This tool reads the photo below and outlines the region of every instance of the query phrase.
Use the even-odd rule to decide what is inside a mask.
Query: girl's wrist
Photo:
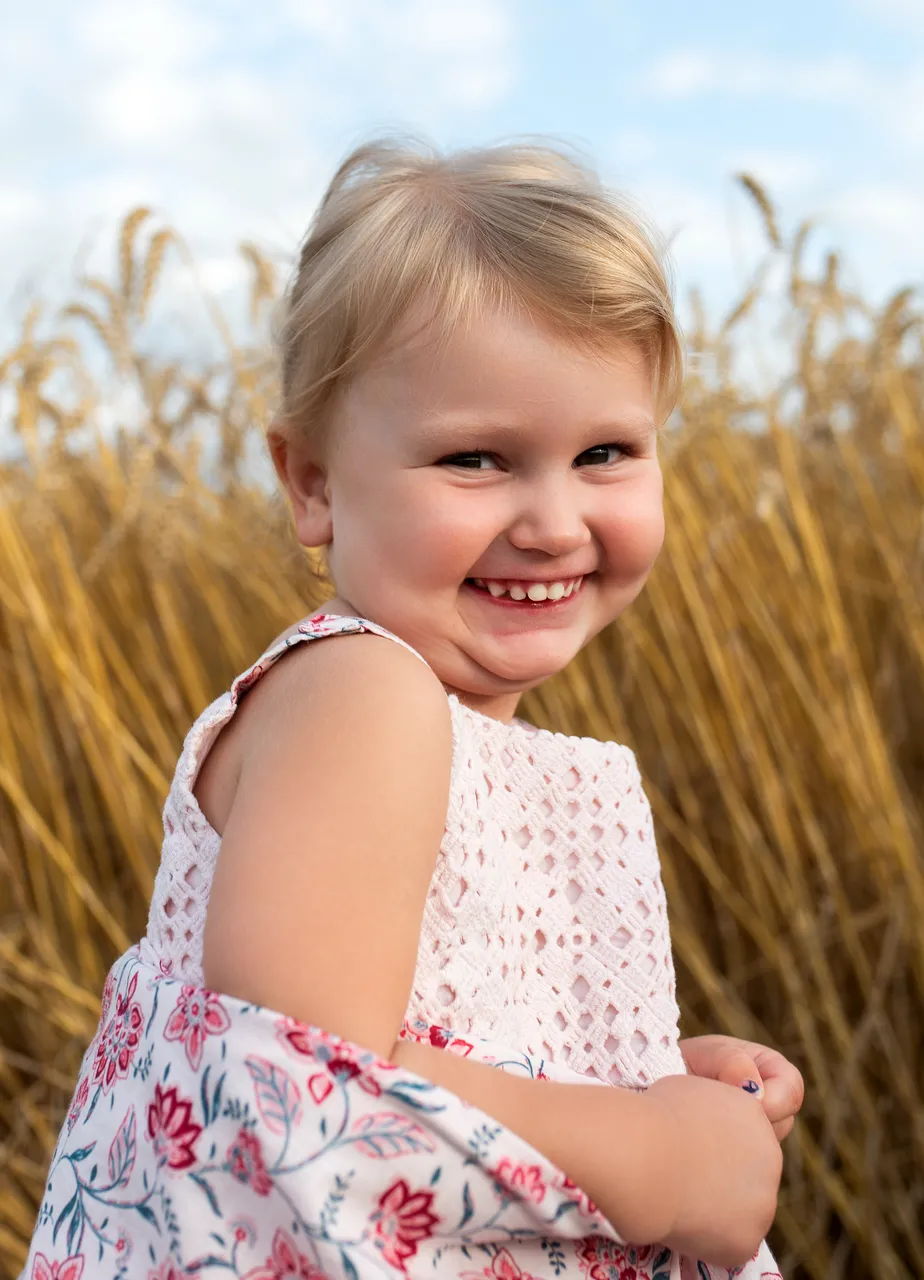
[[[681,1118],[671,1099],[664,1096],[654,1084],[638,1095],[640,1119],[636,1138],[638,1181],[640,1193],[640,1225],[644,1231],[644,1239],[634,1236],[629,1237],[636,1243],[664,1242],[672,1233],[679,1215],[680,1185],[678,1172],[684,1165]]]

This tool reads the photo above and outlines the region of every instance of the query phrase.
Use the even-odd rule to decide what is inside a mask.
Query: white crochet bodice
[[[678,1010],[666,907],[650,811],[632,751],[617,744],[539,730],[520,721],[506,724],[474,711],[449,694],[453,736],[450,792],[445,830],[425,906],[407,1022],[447,1028],[459,1034],[507,1043],[610,1083],[643,1086],[662,1075],[686,1071],[678,1046]],[[203,816],[191,790],[210,746],[235,711],[240,695],[295,643],[365,630],[405,643],[368,620],[326,615],[300,623],[298,630],[262,657],[203,712],[188,733],[164,810],[164,842],[142,951],[163,971],[202,984],[202,941],[212,874],[222,841]]]

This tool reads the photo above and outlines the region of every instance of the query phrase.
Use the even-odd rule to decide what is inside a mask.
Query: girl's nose
[[[521,503],[508,535],[511,544],[521,550],[541,550],[551,555],[562,556],[587,544],[591,539],[591,533],[576,494],[567,492],[567,486],[553,488],[545,486],[533,488]]]

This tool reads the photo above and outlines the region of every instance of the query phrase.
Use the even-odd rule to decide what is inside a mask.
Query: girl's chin
[[[509,693],[526,693],[548,679],[560,673],[573,659],[580,650],[580,646],[568,645],[556,646],[544,645],[542,653],[499,654],[495,651],[489,654],[472,651],[469,655],[482,672],[486,674],[491,687],[483,690],[486,695]]]

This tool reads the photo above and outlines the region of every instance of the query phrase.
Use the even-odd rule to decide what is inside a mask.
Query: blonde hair
[[[425,302],[437,328],[446,334],[487,304],[526,312],[565,340],[603,350],[617,340],[630,340],[641,348],[649,364],[663,422],[677,401],[682,375],[682,351],[664,256],[658,239],[624,198],[605,192],[594,172],[570,155],[548,145],[501,145],[442,154],[423,143],[384,139],[357,147],[343,162],[331,182],[301,248],[298,264],[284,301],[280,333],[282,398],[275,425],[286,436],[323,433],[331,404],[340,389],[385,348],[416,303]]]

